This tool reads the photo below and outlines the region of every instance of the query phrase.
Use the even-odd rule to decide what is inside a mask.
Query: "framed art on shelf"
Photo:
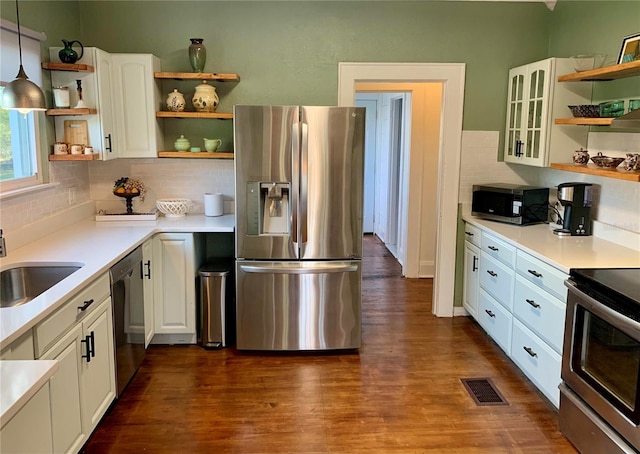
[[[619,56],[618,64],[626,63],[638,60],[640,60],[640,33],[627,36],[623,39],[623,41]]]

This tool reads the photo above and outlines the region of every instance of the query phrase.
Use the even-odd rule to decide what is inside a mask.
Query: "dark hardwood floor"
[[[208,352],[197,346],[151,346],[140,370],[82,450],[87,453],[412,453],[573,453],[577,452],[557,429],[557,412],[475,323],[466,317],[438,319],[431,314],[432,280],[402,279],[399,265],[375,237],[365,237],[363,292],[363,345],[359,352],[320,354],[248,354],[232,348]],[[505,406],[476,406],[459,380],[472,377],[490,377],[510,405]]]

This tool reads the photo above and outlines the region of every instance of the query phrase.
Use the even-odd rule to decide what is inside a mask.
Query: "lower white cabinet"
[[[464,260],[464,277],[463,300],[463,307],[475,318],[477,318],[478,282],[479,284],[479,269],[480,249],[468,241],[465,241]]]
[[[509,356],[511,348],[512,324],[512,314],[506,308],[487,293],[484,289],[480,288],[478,295],[478,321],[485,330]]]
[[[42,386],[42,387],[0,430],[0,452],[4,454],[37,454],[58,453],[52,447],[51,428],[52,416],[50,412],[51,405],[50,398],[49,381]]]
[[[35,327],[35,349],[39,359],[59,360],[59,370],[51,379],[50,384],[53,446],[56,453],[73,453],[78,452],[115,398],[116,393],[112,306],[107,273],[90,284],[75,297]]]
[[[143,260],[142,269],[144,304],[144,319],[145,341],[145,348],[150,344],[155,334],[154,317],[154,285],[152,269],[153,256],[153,239],[147,239],[142,245],[142,250]]]
[[[163,343],[170,339],[172,343],[196,343],[196,301],[195,280],[196,276],[195,255],[193,233],[161,233],[153,237],[153,258],[152,265],[155,330],[154,343]],[[176,335],[171,338],[166,335]]]

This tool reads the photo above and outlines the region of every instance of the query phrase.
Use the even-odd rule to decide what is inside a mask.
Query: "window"
[[[15,190],[38,185],[43,183],[39,145],[40,141],[38,122],[40,113],[32,112],[25,115],[15,111],[10,111],[0,108],[0,194]],[[3,63],[0,69],[0,96],[5,85],[13,80],[18,72],[19,64],[17,26],[3,19],[0,23],[0,59]],[[41,86],[40,49],[40,41],[46,38],[43,34],[21,27],[23,65],[30,80]]]

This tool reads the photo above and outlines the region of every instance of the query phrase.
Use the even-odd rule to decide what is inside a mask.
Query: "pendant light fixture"
[[[40,88],[36,84],[29,80],[24,70],[22,62],[21,36],[19,15],[18,0],[16,0],[16,11],[20,64],[19,70],[15,80],[5,86],[2,95],[2,108],[12,110],[17,110],[22,113],[25,114],[33,110],[40,111],[46,110],[46,106],[44,94]]]

